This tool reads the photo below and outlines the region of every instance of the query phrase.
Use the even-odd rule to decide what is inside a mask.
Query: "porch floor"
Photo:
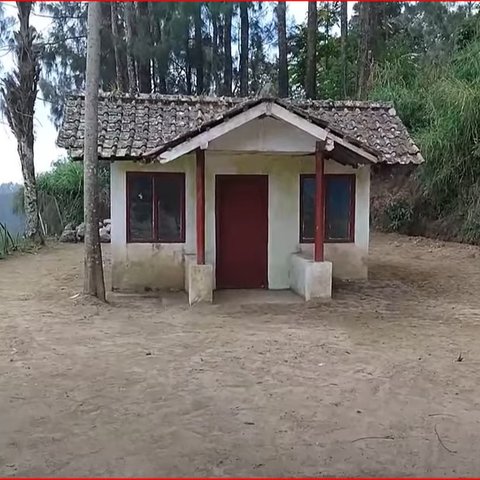
[[[292,291],[290,290],[275,290],[253,289],[231,289],[227,290],[218,290],[214,292],[214,304],[227,305],[234,304],[238,305],[249,304],[291,304],[304,303],[304,299]]]

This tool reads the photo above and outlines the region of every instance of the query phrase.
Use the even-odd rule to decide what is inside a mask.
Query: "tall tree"
[[[221,82],[221,71],[223,67],[222,64],[221,52],[223,51],[223,25],[221,22],[221,12],[223,5],[213,2],[207,4],[211,19],[212,29],[212,37],[211,46],[212,54],[211,65],[213,86],[213,90],[216,95],[221,95],[223,90],[223,86]]]
[[[368,87],[373,59],[373,38],[375,6],[373,3],[367,2],[359,2],[359,28],[360,32],[359,36],[358,55],[358,85],[357,96],[360,100],[366,98],[368,91]]]
[[[278,1],[276,10],[277,16],[278,44],[278,51],[279,57],[278,61],[279,65],[278,80],[278,92],[280,97],[287,97],[289,88],[288,75],[287,50],[286,20],[286,1]]]
[[[122,66],[120,48],[121,39],[120,38],[118,26],[118,6],[117,2],[110,2],[111,16],[111,26],[112,36],[114,48],[115,61],[116,75],[116,87],[120,90],[124,90],[123,79]]]
[[[202,32],[202,5],[199,1],[195,6],[194,15],[194,48],[195,60],[196,82],[196,94],[200,95],[204,93],[204,60],[203,55]]]
[[[233,6],[231,3],[227,3],[225,9],[225,18],[224,23],[225,27],[224,36],[224,95],[228,96],[232,96],[233,65],[232,58],[232,51],[231,47],[232,43],[232,28]]]
[[[43,243],[43,237],[40,228],[34,161],[34,121],[35,103],[38,91],[38,84],[40,72],[40,64],[39,60],[41,49],[38,44],[38,36],[36,31],[30,24],[30,16],[32,8],[32,2],[17,2],[19,29],[14,35],[14,48],[16,64],[16,69],[13,73],[9,73],[3,78],[1,87],[2,107],[10,127],[17,141],[17,149],[21,163],[24,186],[24,209],[26,217],[26,227],[25,234],[28,239],[38,243]]]
[[[137,11],[135,26],[136,24],[135,47],[135,55],[137,68],[138,86],[140,93],[150,93],[152,88],[151,65],[151,60],[150,56],[152,48],[151,47],[151,40],[149,6],[148,2],[141,1],[137,2],[136,1]]]
[[[307,57],[306,62],[305,85],[305,90],[307,98],[314,99],[316,98],[316,56],[317,42],[317,2],[308,2],[307,32]]]
[[[240,67],[239,65],[240,73],[240,96],[248,96],[248,68],[249,46],[249,25],[248,2],[241,2],[240,5]]]
[[[347,98],[347,57],[346,52],[347,44],[348,22],[348,6],[347,2],[343,1],[340,5],[341,42],[341,61],[342,83],[342,91],[344,98]]]
[[[99,236],[98,193],[98,95],[100,79],[100,63],[101,43],[100,36],[101,14],[101,3],[92,1],[88,6],[88,26],[86,76],[85,109],[84,171],[84,209],[85,229],[84,294],[97,297],[105,302],[105,288],[103,272],[102,255]]]
[[[134,36],[133,31],[134,11],[132,2],[125,2],[125,25],[126,37],[127,59],[127,71],[128,77],[129,91],[132,95],[137,92],[137,85],[135,69],[134,50]]]

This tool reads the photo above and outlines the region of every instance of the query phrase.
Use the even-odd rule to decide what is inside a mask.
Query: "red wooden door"
[[[268,175],[218,175],[216,179],[216,284],[217,288],[268,288],[267,268],[268,250]]]

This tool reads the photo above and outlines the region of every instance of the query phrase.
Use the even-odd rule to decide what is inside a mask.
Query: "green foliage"
[[[54,202],[54,206],[60,215],[62,226],[68,223],[73,223],[77,225],[83,221],[83,164],[78,162],[73,162],[67,159],[60,159],[54,163],[50,171],[38,175],[37,180],[37,187],[40,195],[43,194],[50,198],[49,207],[53,209],[51,203]],[[99,169],[100,202],[101,206],[100,211],[101,216],[108,216],[107,207],[109,200],[109,171],[105,166]]]
[[[40,213],[48,234],[59,234],[67,223],[80,224],[83,220],[83,164],[79,162],[73,162],[68,159],[60,159],[52,164],[52,170],[37,175],[37,187]],[[109,218],[109,168],[103,165],[99,170],[99,187],[100,193],[99,197],[100,209],[99,214],[101,218]],[[23,212],[23,188],[19,190],[14,202],[14,207],[19,212]]]
[[[52,197],[56,200],[63,224],[71,222],[77,224],[83,221],[83,167],[81,163],[72,162],[68,160],[60,160],[54,163],[52,170],[38,175],[37,180],[37,190]]]
[[[4,258],[9,254],[17,250],[21,242],[21,238],[19,234],[15,235],[12,235],[7,228],[5,224],[0,223],[0,259]]]
[[[464,31],[460,30],[460,39],[451,57],[433,60],[426,55],[407,55],[376,66],[374,78],[374,87],[370,98],[393,101],[399,114],[414,136],[426,161],[419,169],[418,174],[422,194],[428,204],[433,206],[433,220],[454,216],[462,219],[460,238],[472,242],[480,241],[480,187],[480,38],[472,33],[478,24],[478,17],[468,18]],[[405,212],[401,207],[392,208],[385,215],[391,218],[394,225]]]
[[[402,233],[408,233],[408,231],[413,219],[413,207],[404,199],[393,201],[385,207],[383,223],[385,230]]]

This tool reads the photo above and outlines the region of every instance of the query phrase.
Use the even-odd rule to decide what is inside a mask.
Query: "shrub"
[[[84,217],[83,208],[83,164],[79,162],[74,162],[68,159],[60,159],[52,164],[52,169],[37,176],[37,183],[39,210],[47,235],[60,234],[64,226],[68,223],[77,225],[81,223]],[[109,168],[104,166],[99,169],[99,199],[100,205],[99,214],[101,218],[109,217]],[[23,188],[14,202],[18,210],[23,210]]]
[[[386,206],[384,212],[384,228],[388,231],[403,233],[407,233],[411,225],[413,218],[413,207],[405,199],[392,201]]]
[[[9,232],[5,224],[0,223],[0,259],[4,258],[10,253],[11,253],[17,249],[20,242],[20,238],[18,234],[14,236]]]

